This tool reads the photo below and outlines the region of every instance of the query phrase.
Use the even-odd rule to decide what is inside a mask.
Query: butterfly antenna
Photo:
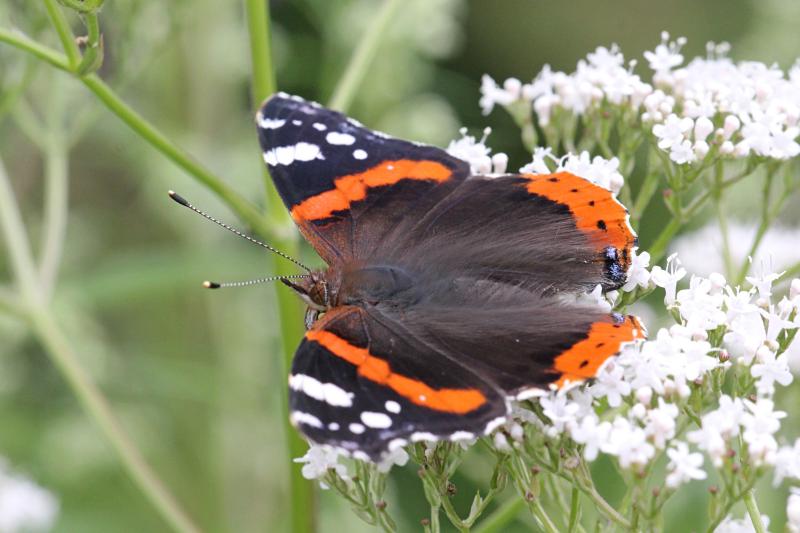
[[[268,282],[280,280],[291,279],[306,278],[310,276],[309,274],[298,274],[294,275],[274,276],[257,279],[237,282],[217,282],[207,281],[203,282],[203,287],[210,289],[215,289],[237,287],[243,287]]]
[[[220,221],[194,206],[184,198],[170,189],[168,193],[171,199],[183,206],[191,210],[221,227],[235,234],[284,258],[299,266],[311,274],[311,269],[292,257],[263,242],[259,241]],[[247,284],[253,284],[249,282]]]

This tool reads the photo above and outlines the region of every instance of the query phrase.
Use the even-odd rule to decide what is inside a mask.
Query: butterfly
[[[398,139],[369,129],[353,119],[300,97],[279,93],[265,102],[255,117],[263,156],[275,185],[299,230],[328,266],[285,282],[307,302],[307,329],[294,358],[289,379],[289,415],[293,424],[312,442],[332,446],[356,458],[375,461],[408,442],[471,439],[488,434],[508,419],[512,402],[594,377],[605,360],[619,351],[622,344],[643,336],[643,327],[635,317],[609,313],[566,298],[601,285],[605,291],[619,288],[624,282],[636,241],[625,208],[605,189],[566,171],[550,174],[471,175],[469,164],[438,148]]]

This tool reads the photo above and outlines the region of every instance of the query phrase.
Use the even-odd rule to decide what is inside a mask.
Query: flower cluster
[[[509,108],[520,105],[531,106],[541,127],[548,126],[557,112],[562,109],[572,116],[581,116],[601,105],[632,110],[651,131],[661,149],[667,152],[674,163],[685,164],[704,159],[713,150],[720,155],[739,158],[754,155],[782,160],[800,155],[800,62],[785,73],[777,67],[751,61],[736,63],[726,56],[730,46],[709,44],[707,58],[697,57],[681,68],[684,61],[681,51],[685,38],[670,42],[668,33],[663,33],[661,44],[643,54],[653,72],[650,84],[632,72],[633,62],[626,69],[624,58],[618,47],[600,47],[578,62],[575,72],[569,74],[552,70],[547,64],[530,84],[511,78],[499,86],[488,74],[482,78],[480,106],[486,115],[497,105]]]

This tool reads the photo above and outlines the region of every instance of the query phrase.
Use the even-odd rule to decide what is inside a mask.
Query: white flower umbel
[[[532,161],[519,169],[519,173],[542,174],[548,174],[552,172],[566,171],[577,175],[617,194],[624,184],[624,179],[619,170],[619,162],[617,158],[606,159],[600,156],[591,157],[588,151],[584,151],[578,154],[568,154],[559,159],[554,156],[549,148],[534,151]]]
[[[26,477],[11,471],[2,459],[0,459],[0,532],[7,533],[49,531],[53,526],[59,513],[59,503],[55,496],[47,490],[40,487]]]

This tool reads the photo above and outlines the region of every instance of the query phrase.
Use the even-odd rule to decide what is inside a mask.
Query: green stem
[[[52,23],[57,33],[67,57],[69,69],[73,70],[77,67],[81,60],[81,55],[74,36],[67,20],[61,8],[57,5],[56,0],[44,0],[45,6]]]
[[[84,55],[80,65],[77,66],[76,71],[79,76],[83,76],[95,72],[102,66],[103,58],[103,44],[99,26],[99,20],[96,12],[89,12],[84,15],[88,34],[86,40]]]
[[[349,108],[357,90],[366,75],[370,65],[375,56],[382,37],[387,33],[390,22],[399,8],[403,4],[402,0],[385,0],[374,19],[369,23],[367,31],[361,39],[346,68],[344,73],[337,84],[328,105],[332,108],[345,111]]]
[[[265,236],[271,234],[267,222],[254,206],[230,188],[221,180],[182,149],[174,144],[162,133],[129,106],[107,85],[95,74],[79,78],[105,105],[113,113],[130,127],[137,134],[190,175],[213,191],[243,220],[258,233]],[[30,53],[67,72],[73,72],[63,55],[41,45],[18,33],[0,29],[0,42],[5,42]]]
[[[47,114],[49,134],[45,143],[45,196],[44,235],[40,257],[39,277],[43,296],[47,301],[52,293],[58,274],[66,234],[68,210],[68,151],[61,127],[64,107],[63,90],[52,97],[52,104]]]
[[[55,67],[65,71],[70,71],[70,66],[66,57],[58,52],[31,39],[21,32],[15,30],[11,30],[0,28],[0,42],[4,42],[21,50],[25,51],[50,64]]]
[[[20,304],[15,294],[9,289],[5,287],[0,287],[0,312],[19,317],[23,317]]]
[[[509,528],[505,527],[514,521],[525,506],[524,500],[520,498],[512,498],[502,505],[479,524],[473,533],[495,533],[505,531]]]
[[[750,266],[751,259],[754,259],[760,245],[770,226],[779,213],[788,194],[784,194],[777,200],[773,209],[770,209],[770,199],[774,177],[777,167],[773,166],[768,172],[764,182],[762,193],[762,201],[761,205],[762,209],[760,222],[753,241],[749,249],[742,262],[735,279],[735,285],[740,285],[744,282]]]
[[[571,501],[569,518],[568,529],[568,533],[573,533],[577,531],[579,515],[579,499],[580,495],[579,490],[576,486],[573,486],[571,493]]]
[[[67,381],[84,409],[88,413],[108,439],[121,460],[124,468],[150,502],[175,531],[183,533],[194,533],[200,531],[184,512],[146,462],[135,445],[115,417],[107,401],[78,361],[66,338],[44,306],[31,311],[29,315],[31,325],[53,361]]]
[[[756,533],[766,533],[766,529],[765,527],[758,509],[757,503],[755,499],[755,491],[751,489],[744,494],[744,502]]]
[[[93,74],[80,79],[105,105],[108,109],[124,122],[136,133],[165,156],[215,193],[242,219],[261,235],[271,235],[269,228],[264,218],[255,207],[237,193],[185,151],[174,144],[160,131],[119,98],[117,94],[96,75]]]
[[[8,249],[12,272],[18,284],[22,298],[28,303],[38,303],[40,299],[36,275],[36,269],[25,228],[11,184],[2,161],[0,161],[0,229],[5,237],[6,244]]]
[[[18,208],[5,168],[0,160],[0,225],[5,234],[13,271],[20,286],[23,301],[21,304],[33,329],[85,410],[94,420],[115,449],[128,473],[169,524],[180,533],[193,533],[199,531],[185,514],[146,463],[137,449],[115,418],[105,398],[79,363],[63,334],[53,319],[43,298],[31,252]]]
[[[268,3],[263,0],[245,0],[245,10],[248,26],[252,68],[252,93],[254,105],[258,105],[276,90],[276,84],[271,53],[270,24]],[[284,430],[287,440],[287,462],[290,466],[290,490],[289,499],[291,523],[291,530],[296,533],[315,531],[316,527],[316,514],[313,482],[303,478],[300,466],[292,460],[305,454],[308,446],[284,414]],[[277,314],[279,319],[283,354],[282,376],[288,375],[294,354],[293,343],[302,337],[303,332],[300,320],[302,313],[298,299],[288,291],[278,287],[276,293]],[[264,175],[267,212],[270,227],[280,227],[289,223],[283,204],[268,174],[266,166],[262,166]],[[277,239],[273,238],[275,246],[291,255],[297,250],[297,240],[292,237]],[[274,270],[279,274],[289,274],[292,267],[283,261],[276,261]],[[285,379],[281,379],[282,387],[283,413],[288,413],[288,391]],[[259,232],[266,238],[270,235],[266,232]],[[271,232],[280,235],[286,232]]]

